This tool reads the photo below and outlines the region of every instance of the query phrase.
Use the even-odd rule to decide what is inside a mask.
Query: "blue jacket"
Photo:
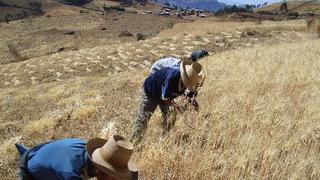
[[[34,148],[31,152],[28,157],[28,171],[33,178],[37,180],[82,180],[81,171],[83,167],[87,164],[86,146],[86,142],[80,139],[70,138],[51,142],[39,148]]]
[[[167,67],[155,72],[155,73],[150,74],[144,82],[144,89],[146,94],[151,97],[158,98],[163,100],[176,98],[177,97],[183,94],[186,88],[185,88],[183,84],[180,76],[180,72],[179,68],[171,68]]]

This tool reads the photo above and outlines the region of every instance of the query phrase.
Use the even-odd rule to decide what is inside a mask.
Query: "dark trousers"
[[[131,141],[135,140],[140,141],[144,134],[146,130],[149,121],[152,115],[156,109],[159,104],[160,109],[162,113],[162,121],[161,125],[163,129],[164,132],[168,131],[171,127],[168,123],[169,109],[169,105],[165,104],[166,103],[162,100],[158,98],[151,97],[146,94],[144,90],[142,90],[141,101],[139,108],[139,110],[138,117],[133,126],[132,134],[131,137]]]

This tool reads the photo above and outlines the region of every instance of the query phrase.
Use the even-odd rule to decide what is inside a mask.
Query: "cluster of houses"
[[[161,9],[155,12],[148,10],[146,10],[142,13],[145,14],[154,14],[162,16],[175,17],[181,18],[184,16],[196,16],[204,18],[209,16],[213,14],[208,11],[197,9],[191,9],[183,8],[175,6],[161,5]]]

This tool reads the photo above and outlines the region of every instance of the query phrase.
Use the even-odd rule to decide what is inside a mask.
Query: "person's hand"
[[[197,96],[198,95],[198,91],[191,91],[187,92],[185,96],[188,98],[193,98]]]
[[[189,101],[189,103],[193,106],[196,111],[199,111],[199,105],[196,99],[194,98],[190,98]]]

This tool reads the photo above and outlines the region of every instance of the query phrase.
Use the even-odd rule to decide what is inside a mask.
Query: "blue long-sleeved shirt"
[[[156,98],[158,98],[164,100],[169,98],[170,99],[176,98],[184,93],[185,89],[181,81],[180,72],[179,68],[171,68],[167,67],[169,68],[164,68],[149,75],[145,81],[144,82],[144,87],[145,93],[149,96]]]
[[[81,173],[82,168],[86,165],[87,161],[86,152],[85,145],[86,147],[86,142],[80,139],[70,138],[51,142],[39,148],[34,148],[29,155],[28,160],[28,171],[31,175],[31,176],[37,180],[82,180]]]

